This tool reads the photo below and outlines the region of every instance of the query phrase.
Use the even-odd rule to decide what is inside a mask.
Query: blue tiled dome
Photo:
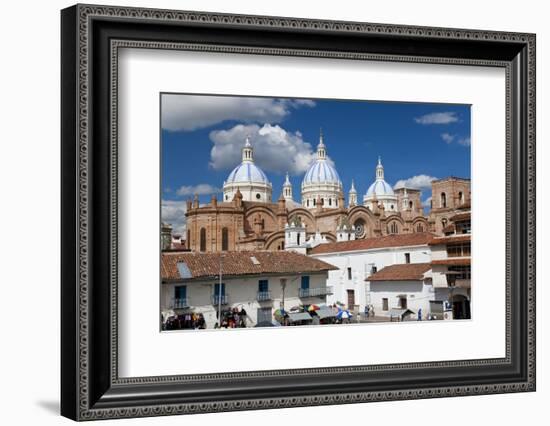
[[[252,162],[243,162],[234,169],[229,175],[226,182],[228,183],[249,182],[253,182],[269,184],[268,178],[263,171]]]
[[[330,165],[326,160],[317,160],[309,169],[306,173],[303,180],[303,184],[318,184],[329,183],[340,184],[340,179],[338,174],[335,168]]]
[[[376,195],[377,197],[387,195],[394,195],[394,192],[391,186],[385,180],[377,179],[368,189],[366,195],[368,197],[372,197],[370,196]]]

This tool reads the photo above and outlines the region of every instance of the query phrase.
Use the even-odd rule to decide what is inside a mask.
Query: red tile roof
[[[182,280],[178,268],[178,263],[184,263],[190,273],[190,279],[218,277],[220,269],[220,256],[223,255],[222,264],[222,274],[226,276],[267,274],[284,274],[291,273],[295,274],[320,272],[332,270],[336,270],[337,268],[323,261],[294,252],[278,251],[244,251],[240,252],[208,253],[186,252],[162,252],[161,275],[163,280]],[[252,258],[256,259],[256,264]]]
[[[413,263],[411,264],[396,264],[385,267],[365,279],[365,281],[418,281],[423,279],[424,273],[431,269],[430,263]]]
[[[442,237],[437,237],[432,239],[429,243],[429,245],[434,245],[445,244],[465,242],[470,242],[471,240],[471,234],[459,234],[457,235],[453,235]]]
[[[465,257],[461,258],[451,258],[435,260],[432,260],[431,265],[447,265],[451,266],[458,265],[470,265],[471,263],[471,258],[469,257]]]
[[[328,253],[352,251],[357,251],[373,249],[391,247],[409,246],[426,245],[436,236],[431,233],[408,233],[406,234],[395,234],[379,237],[331,243],[321,244],[311,250],[310,254],[314,255]]]
[[[450,220],[454,222],[466,220],[471,219],[471,212],[465,212],[463,213],[458,213],[451,217],[450,216]]]

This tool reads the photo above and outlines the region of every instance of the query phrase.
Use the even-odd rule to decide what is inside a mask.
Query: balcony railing
[[[331,286],[326,286],[328,287],[312,288],[300,288],[299,291],[299,297],[315,297],[328,295],[332,295],[333,293],[333,287]]]
[[[268,301],[272,300],[271,292],[269,291],[261,291],[257,293],[257,297],[256,297],[258,301]]]
[[[213,295],[212,294],[211,299],[213,305],[219,305],[220,303],[220,299],[222,305],[226,305],[228,302],[228,300],[227,295]]]
[[[189,307],[189,302],[188,298],[179,298],[175,299],[172,299],[171,302],[171,309],[183,309]]]

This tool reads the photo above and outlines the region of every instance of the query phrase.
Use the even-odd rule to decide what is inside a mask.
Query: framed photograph
[[[516,392],[535,391],[535,35],[487,31],[83,5],[61,11],[62,46],[62,341],[61,414],[75,420],[152,416]]]

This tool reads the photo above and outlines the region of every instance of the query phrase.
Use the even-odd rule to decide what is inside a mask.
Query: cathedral
[[[359,204],[353,180],[349,189],[346,206],[343,184],[336,169],[327,158],[327,149],[321,132],[317,152],[317,158],[304,175],[301,185],[300,202],[294,200],[292,185],[287,175],[277,202],[272,201],[272,185],[267,176],[254,162],[254,150],[248,137],[243,144],[241,163],[234,168],[223,185],[223,200],[218,200],[215,194],[208,205],[199,205],[198,195],[187,202],[187,226],[186,245],[189,250],[203,252],[257,250],[284,250],[292,247],[300,251],[325,242],[343,241],[368,238],[393,234],[428,232],[443,235],[450,217],[457,213],[470,210],[470,179],[451,177],[432,182],[432,203],[429,215],[425,215],[418,189],[406,188],[393,189],[385,180],[383,163],[379,157],[375,170],[375,178]]]

